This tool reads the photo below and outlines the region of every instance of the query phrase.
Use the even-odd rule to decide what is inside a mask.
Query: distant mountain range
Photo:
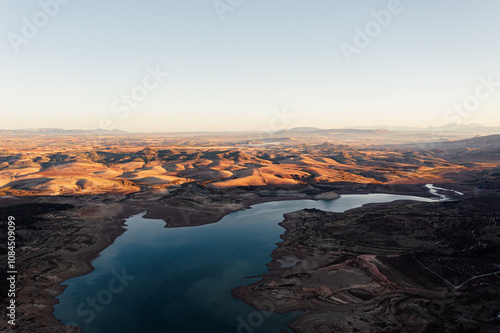
[[[487,127],[479,124],[472,123],[468,124],[450,124],[443,126],[439,127],[435,127],[431,126],[424,128],[416,127],[394,126],[362,126],[350,127],[348,128],[357,129],[369,130],[382,129],[386,129],[392,131],[408,131],[431,132],[437,131],[450,132],[489,132],[487,133],[496,132],[500,132],[500,127]]]
[[[29,129],[7,130],[0,130],[0,135],[113,135],[126,134],[127,132],[119,130],[102,130],[100,129],[90,130],[70,129],[50,128],[42,128],[38,129]]]
[[[344,133],[353,133],[368,132],[372,133],[377,132],[388,132],[388,129],[375,128],[373,129],[351,128],[328,129],[323,129],[312,127],[294,127],[296,128],[282,130],[277,133],[289,133],[287,132],[296,133],[302,133],[306,132],[317,133],[329,133],[334,132],[339,133],[343,132]]]
[[[500,133],[500,127],[488,127],[477,124],[450,124],[440,127],[429,127],[423,128],[415,127],[393,126],[361,126],[340,128],[326,129],[311,127],[298,127],[281,130],[275,133],[285,134],[288,133],[312,133],[320,134],[339,133],[371,133],[398,132],[449,132],[479,134],[495,134]],[[40,128],[38,129],[27,129],[5,130],[0,129],[0,135],[121,135],[130,133],[122,130],[109,130],[95,129],[91,130],[73,129],[49,128]],[[215,134],[225,133],[226,132],[188,132],[191,134],[202,133],[206,134],[210,133]],[[156,134],[162,134],[162,132],[153,132]]]
[[[448,150],[451,149],[459,149],[463,148],[468,149],[494,149],[496,153],[500,152],[500,134],[494,134],[496,135],[481,136],[463,140],[433,143],[435,148]]]

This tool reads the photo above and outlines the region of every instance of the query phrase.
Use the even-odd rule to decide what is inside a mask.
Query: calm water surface
[[[126,232],[120,236],[91,263],[96,269],[89,274],[65,281],[66,288],[55,308],[54,315],[65,323],[82,327],[85,333],[108,333],[112,332],[135,333],[146,332],[189,333],[236,332],[240,333],[292,331],[285,325],[300,313],[296,312],[283,314],[267,313],[263,316],[251,306],[232,297],[231,289],[258,281],[261,278],[246,278],[266,273],[271,254],[285,230],[277,224],[283,220],[283,214],[306,208],[316,208],[326,211],[341,212],[370,203],[390,202],[396,200],[437,201],[421,197],[381,194],[345,195],[335,200],[299,200],[272,202],[254,205],[251,209],[228,214],[218,223],[196,227],[174,228],[164,228],[165,222],[161,220],[142,219],[142,214],[128,218],[126,224]]]

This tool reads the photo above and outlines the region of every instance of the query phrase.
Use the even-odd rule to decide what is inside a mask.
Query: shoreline
[[[283,220],[279,224],[285,231],[272,254],[267,273],[260,275],[261,280],[232,289],[233,296],[263,311],[262,300],[266,300],[266,306],[279,313],[301,311],[288,325],[296,332],[312,332],[320,327],[326,331],[350,331],[361,328],[368,330],[372,325],[389,321],[401,329],[408,323],[403,310],[399,317],[386,317],[393,314],[390,299],[396,299],[394,306],[400,302],[411,307],[422,307],[420,322],[430,325],[441,320],[440,312],[437,317],[431,306],[437,300],[458,297],[475,300],[480,294],[495,288],[495,283],[487,284],[488,274],[478,273],[477,277],[485,277],[457,293],[443,291],[443,282],[419,267],[412,264],[411,259],[403,259],[402,264],[397,257],[405,258],[408,249],[402,248],[404,240],[399,238],[397,243],[380,247],[376,240],[386,235],[387,230],[398,230],[398,226],[386,222],[386,211],[399,217],[393,219],[400,227],[411,221],[428,228],[429,216],[439,219],[444,211],[461,216],[453,207],[461,207],[467,212],[475,208],[474,204],[482,201],[481,197],[457,201],[451,201],[446,205],[432,205],[428,202],[398,201],[366,205],[339,213],[331,213],[313,209],[306,209],[285,214]],[[463,324],[478,325],[483,328],[492,329],[495,321],[481,313],[482,320],[468,322],[469,315],[465,317]],[[422,242],[417,236],[404,245],[419,251],[420,245],[414,242]],[[457,319],[448,313],[446,324],[453,328]],[[465,314],[471,310],[460,309],[462,305],[455,304],[455,310]],[[450,219],[449,223],[461,224],[460,219]],[[410,236],[402,228],[401,235]],[[439,236],[446,238],[447,234],[438,232]],[[459,235],[461,228],[452,228]],[[419,207],[425,207],[430,210],[422,211]],[[360,276],[370,281],[363,282]],[[346,231],[349,237],[342,236]],[[373,229],[375,225],[382,230]],[[470,304],[471,309],[476,305]],[[435,203],[446,202],[442,200]]]
[[[70,211],[71,221],[77,220],[81,225],[81,229],[91,229],[86,236],[92,235],[91,245],[76,250],[77,254],[66,258],[64,254],[55,255],[56,261],[64,263],[51,271],[52,281],[45,290],[51,291],[43,293],[35,301],[46,303],[42,309],[37,309],[33,311],[36,304],[27,305],[19,314],[19,318],[23,319],[24,314],[36,314],[35,318],[42,322],[48,327],[63,328],[68,332],[81,332],[80,328],[67,326],[53,316],[53,306],[58,303],[58,298],[64,291],[67,286],[61,285],[64,281],[91,273],[94,269],[91,262],[96,259],[102,251],[112,245],[116,239],[126,231],[125,223],[128,218],[145,210],[144,218],[161,219],[166,222],[165,227],[183,227],[214,223],[218,222],[226,215],[233,212],[249,209],[253,205],[268,202],[288,200],[322,200],[315,197],[319,194],[308,194],[298,191],[287,193],[296,195],[271,195],[255,196],[244,198],[245,192],[241,193],[239,198],[242,202],[235,206],[223,207],[207,215],[205,211],[201,218],[202,223],[197,224],[169,225],[165,218],[165,211],[158,208],[158,195],[152,194],[146,194],[147,200],[143,198],[133,199],[128,198],[123,201],[119,195],[99,195]],[[14,201],[27,202],[69,202],[81,199],[72,197],[38,197],[22,198]],[[104,210],[95,212],[89,217],[85,215],[85,210],[95,211],[95,199],[99,200],[96,205],[105,205]],[[171,220],[185,218],[178,208],[168,207],[171,213],[177,209],[177,214],[168,216]],[[337,191],[343,194],[370,194],[373,189],[358,191]],[[50,226],[53,232],[58,226],[50,221],[44,223]],[[425,192],[417,189],[418,196],[426,197]],[[102,204],[108,200],[112,201],[112,210],[108,204]],[[32,299],[33,294],[24,295],[28,299]],[[199,216],[192,214],[192,218],[198,220]],[[415,185],[413,189],[423,187],[420,185]],[[44,254],[54,256],[53,252]],[[391,194],[403,194],[395,191]],[[185,198],[181,194],[181,199]],[[415,195],[411,193],[407,195]]]

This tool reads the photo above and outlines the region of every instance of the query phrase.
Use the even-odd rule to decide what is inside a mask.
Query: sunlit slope
[[[491,140],[499,141],[495,135],[490,141],[484,138],[461,141],[453,144],[443,144],[440,149],[424,150],[407,147],[394,149],[384,148],[374,149],[337,146],[330,144],[253,147],[247,146],[225,147],[133,147],[116,145],[112,148],[72,148],[54,146],[50,149],[34,149],[22,153],[19,148],[4,149],[0,157],[0,194],[29,195],[40,195],[122,193],[163,190],[186,183],[222,189],[245,187],[289,188],[329,183],[394,184],[403,183],[416,184],[446,180],[449,174],[470,171],[488,170],[494,177],[500,156],[497,146]],[[466,146],[470,142],[472,147]]]

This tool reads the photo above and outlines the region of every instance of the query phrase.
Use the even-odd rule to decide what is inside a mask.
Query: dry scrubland
[[[500,278],[500,195],[442,203],[396,203],[386,207],[363,208],[340,214],[311,209],[287,214],[281,225],[287,229],[279,246],[273,253],[270,272],[253,285],[236,288],[232,293],[257,307],[263,304],[277,311],[307,310],[304,314],[293,321],[292,326],[297,332],[498,332],[500,324]]]
[[[171,140],[154,137],[137,139],[126,137],[110,137],[90,140],[76,137],[41,137],[4,139],[0,152],[0,194],[23,195],[70,195],[132,193],[142,191],[161,190],[188,183],[220,189],[240,187],[267,187],[272,188],[293,187],[326,183],[387,184],[422,184],[428,182],[447,183],[464,172],[471,174],[491,171],[492,180],[496,179],[499,153],[487,144],[481,144],[480,139],[470,140],[466,145],[453,143],[442,144],[432,149],[423,150],[418,146],[353,146],[325,142],[319,143],[304,139],[286,138],[268,145],[253,141],[221,140],[214,141],[177,139]],[[493,141],[500,141],[496,136]]]
[[[0,228],[6,228],[5,222],[10,214],[17,217],[19,277],[18,306],[18,325],[28,332],[78,332],[77,328],[65,327],[52,316],[54,298],[62,292],[61,281],[92,271],[90,262],[122,233],[124,218],[146,210],[145,218],[164,218],[167,227],[190,226],[216,222],[227,214],[260,202],[298,198],[337,198],[336,194],[376,192],[429,195],[423,184],[432,183],[464,192],[463,196],[454,195],[455,203],[409,203],[391,204],[386,207],[366,207],[344,214],[304,211],[288,214],[282,224],[287,230],[273,256],[269,273],[258,284],[234,289],[234,295],[252,304],[272,304],[274,311],[307,310],[291,324],[296,332],[367,331],[383,331],[440,332],[499,331],[499,281],[497,276],[478,278],[456,290],[421,267],[417,260],[455,284],[500,267],[498,256],[500,245],[498,194],[500,187],[500,135],[461,140],[461,135],[446,134],[457,140],[440,143],[411,143],[427,136],[423,134],[393,134],[389,132],[359,131],[352,133],[308,132],[276,135],[261,139],[244,134],[167,136],[155,135],[66,136],[62,135],[0,135]],[[6,296],[5,273],[0,271],[0,293]],[[6,261],[6,249],[0,245],[0,262]],[[9,328],[0,321],[0,332]]]

